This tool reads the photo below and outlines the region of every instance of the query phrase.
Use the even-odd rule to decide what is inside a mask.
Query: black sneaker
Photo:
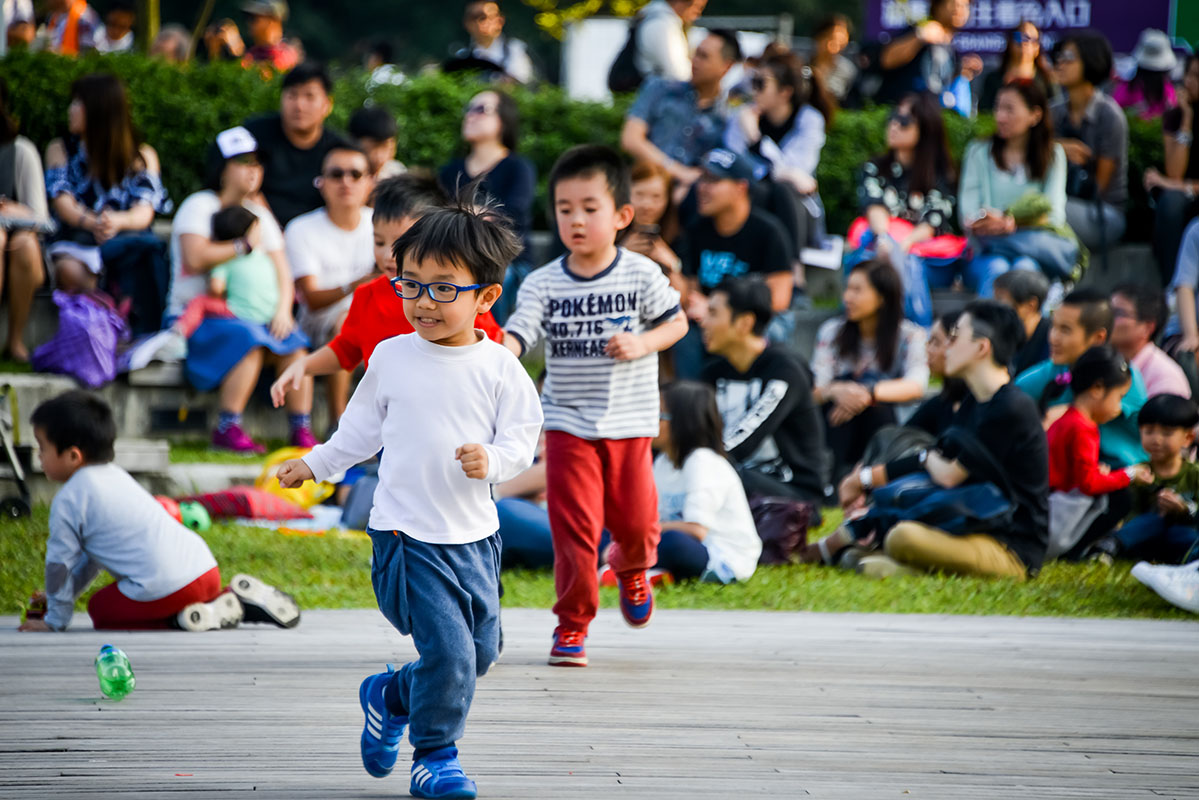
[[[1112,566],[1114,562],[1120,555],[1121,547],[1119,541],[1113,536],[1108,535],[1097,540],[1082,554],[1082,559],[1088,563],[1095,562],[1101,563],[1107,566]]]
[[[237,596],[245,610],[244,622],[268,622],[284,628],[293,628],[300,622],[300,610],[293,596],[281,591],[257,578],[244,574],[238,574],[233,577],[229,587]]]

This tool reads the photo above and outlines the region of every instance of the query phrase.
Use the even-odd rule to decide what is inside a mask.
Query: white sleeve
[[[388,368],[379,359],[369,366],[350,399],[346,409],[338,423],[338,428],[329,441],[313,449],[301,458],[313,472],[315,482],[321,482],[377,454],[382,447],[382,426],[387,410],[379,401],[379,372]]]
[[[682,469],[686,490],[682,518],[684,522],[699,524],[710,530],[716,526],[719,510],[723,504],[724,488],[720,482],[721,473],[714,469],[705,451],[695,451],[687,460]]]
[[[186,234],[196,234],[210,240],[212,233],[212,217],[220,208],[220,201],[212,192],[202,191],[191,195],[181,204],[172,221],[172,235],[177,237]]]
[[[912,323],[905,321],[903,327],[907,329],[901,331],[906,343],[906,357],[904,367],[903,378],[917,383],[927,389],[930,377],[930,370],[927,362],[926,341],[926,335],[924,329]]]
[[[521,285],[518,291],[515,309],[509,317],[505,326],[505,331],[515,336],[522,342],[525,354],[534,349],[544,334],[542,322],[545,311],[545,300],[540,278],[535,270]]]
[[[787,137],[784,141],[785,147],[780,149],[770,137],[763,137],[760,146],[761,152],[773,165],[772,173],[784,173],[789,170],[798,170],[809,176],[814,176],[818,167],[822,148],[826,139],[823,116],[811,106],[805,106],[797,119],[795,135]]]
[[[667,15],[663,14],[650,17],[639,24],[637,32],[637,53],[642,62],[636,66],[644,72],[662,77],[668,80],[690,80],[690,57],[685,38],[678,33],[678,24]]]
[[[496,433],[492,442],[484,445],[488,458],[487,482],[494,484],[509,480],[524,471],[533,463],[543,421],[543,413],[535,385],[518,360],[508,352],[500,353],[502,381],[499,394],[495,428]]]
[[[293,280],[312,275],[319,275],[321,271],[319,262],[316,256],[317,250],[309,240],[303,217],[289,222],[283,233],[284,242],[287,260],[291,269]]]
[[[283,233],[273,215],[270,211],[263,207],[255,205],[251,209],[257,216],[259,220],[262,248],[266,252],[271,253],[284,250],[285,248]]]
[[[656,265],[650,264],[646,266],[641,297],[641,319],[649,326],[655,326],[667,321],[680,307],[680,296]]]
[[[36,147],[26,137],[18,136],[14,143],[15,150],[14,181],[17,200],[30,208],[39,220],[45,221],[49,219],[45,180],[41,162]]]
[[[70,490],[64,488],[52,503],[45,563],[45,592],[47,599],[47,609],[44,619],[47,625],[55,630],[64,630],[69,624],[74,612],[74,602],[99,571],[99,567],[90,561],[83,547],[82,524],[81,513]]]

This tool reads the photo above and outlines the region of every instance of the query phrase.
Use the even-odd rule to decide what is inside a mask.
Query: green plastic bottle
[[[95,666],[102,693],[107,697],[114,700],[121,700],[135,688],[135,677],[129,659],[123,651],[109,644],[105,644],[101,648],[95,660]]]

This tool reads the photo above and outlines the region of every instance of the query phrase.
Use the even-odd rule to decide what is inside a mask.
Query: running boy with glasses
[[[366,723],[360,741],[363,766],[375,778],[391,773],[405,725],[414,748],[410,792],[420,798],[474,798],[477,789],[459,765],[455,743],[463,733],[476,682],[494,662],[498,654],[500,540],[490,486],[515,476],[531,465],[542,422],[541,407],[533,383],[517,359],[474,327],[477,315],[486,312],[500,295],[505,267],[519,251],[521,243],[490,207],[471,208],[469,196],[460,207],[432,209],[396,241],[394,252],[401,273],[393,282],[414,332],[381,341],[332,438],[300,459],[286,462],[277,474],[283,486],[296,486],[308,479],[322,480],[384,450],[368,531],[373,543],[372,581],[381,612],[401,633],[412,636],[419,660],[366,677],[359,690]]]
[[[551,171],[549,186],[557,229],[569,253],[559,261],[532,272],[520,289],[516,308],[507,325],[504,344],[519,355],[545,337],[546,378],[543,395],[546,417],[547,484],[557,597],[554,611],[558,618],[548,664],[559,666],[587,666],[584,639],[598,606],[598,549],[603,528],[610,530],[613,542],[608,561],[620,580],[620,608],[628,625],[641,628],[650,622],[654,599],[644,571],[655,563],[660,531],[650,443],[659,428],[657,353],[680,339],[688,331],[677,294],[654,261],[616,246],[617,234],[632,222],[629,173],[618,154],[605,146],[583,145],[563,153]]]

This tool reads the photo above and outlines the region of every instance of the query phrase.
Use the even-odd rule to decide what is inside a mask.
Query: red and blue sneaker
[[[449,746],[435,751],[412,763],[411,773],[410,794],[418,798],[433,798],[440,800],[451,798],[469,800],[477,797],[477,785],[465,775],[459,761],[457,747]]]
[[[654,608],[652,587],[647,578],[644,569],[619,575],[619,587],[620,607],[623,617],[628,625],[635,628],[645,627],[649,622]]]
[[[365,715],[365,723],[360,742],[363,767],[371,775],[380,779],[391,773],[396,763],[398,748],[409,717],[389,714],[384,699],[384,687],[394,677],[394,665],[388,664],[387,672],[371,675],[364,679],[360,687],[360,703]]]
[[[586,667],[588,663],[584,645],[586,635],[582,631],[560,628],[554,632],[554,641],[548,661],[549,665],[567,667]]]

